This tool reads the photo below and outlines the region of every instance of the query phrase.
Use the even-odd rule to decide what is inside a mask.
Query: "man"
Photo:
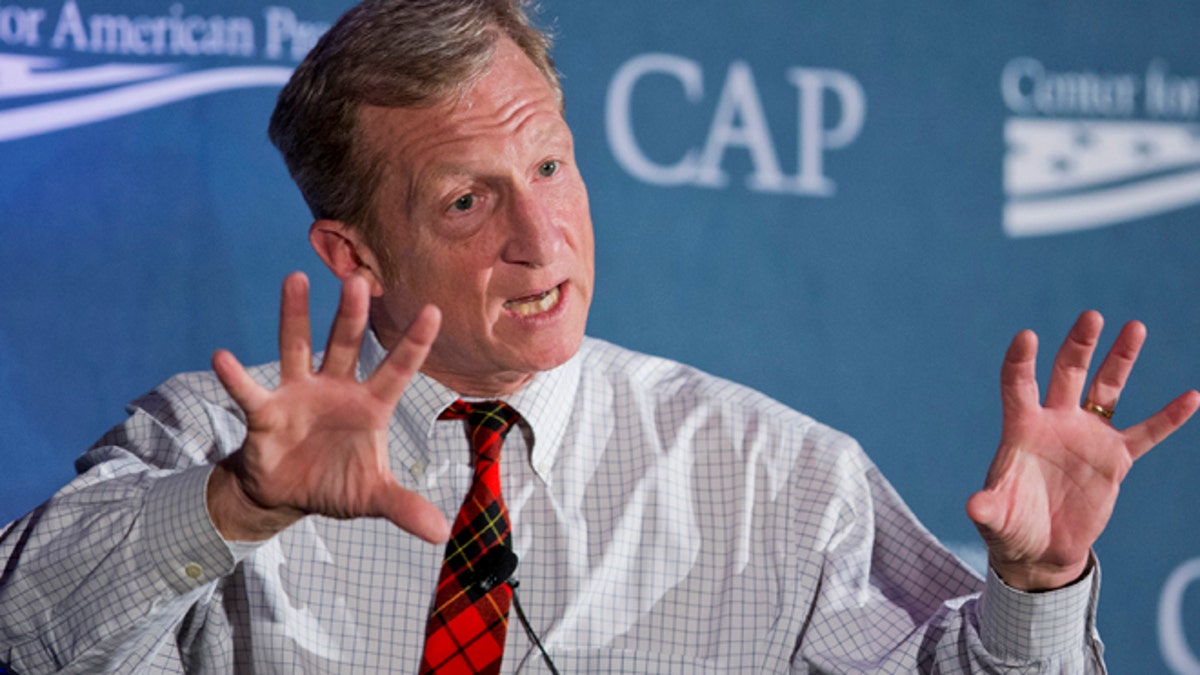
[[[1125,326],[1080,403],[1102,320],[1093,312],[1082,314],[1059,353],[1043,406],[1034,379],[1035,336],[1016,336],[1003,363],[1004,430],[985,488],[966,505],[988,544],[992,571],[985,583],[963,567],[924,531],[851,439],[744,388],[675,364],[583,337],[593,278],[589,209],[545,41],[512,3],[460,0],[432,3],[380,0],[352,9],[314,49],[281,95],[271,131],[314,214],[310,242],[344,287],[326,350],[314,371],[305,278],[294,274],[283,283],[279,363],[246,371],[227,351],[214,355],[214,372],[179,375],[136,403],[129,418],[79,460],[81,476],[39,509],[6,529],[0,543],[7,564],[0,580],[0,656],[22,672],[542,672],[533,641],[497,622],[498,650],[483,663],[434,657],[446,538],[476,478],[462,421],[442,419],[444,411],[501,398],[519,413],[496,463],[511,526],[496,537],[516,553],[529,622],[561,672],[1099,672],[1103,667],[1093,624],[1098,578],[1089,550],[1107,521],[1121,480],[1135,459],[1181,425],[1200,405],[1200,393],[1190,391],[1141,424],[1119,432],[1108,421],[1145,337],[1140,323]],[[512,595],[503,573],[491,591],[474,575],[462,582],[462,593],[486,604]]]

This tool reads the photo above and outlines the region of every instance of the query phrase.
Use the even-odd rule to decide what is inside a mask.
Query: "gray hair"
[[[486,70],[500,35],[510,36],[545,76],[562,107],[561,87],[549,53],[551,38],[531,24],[525,10],[528,0],[366,0],[343,15],[304,59],[281,92],[270,121],[269,136],[282,155],[314,218],[338,220],[361,230],[369,247],[380,254],[382,237],[372,215],[373,198],[380,180],[379,155],[360,144],[359,112],[364,105],[388,107],[417,107],[431,105],[468,87]]]

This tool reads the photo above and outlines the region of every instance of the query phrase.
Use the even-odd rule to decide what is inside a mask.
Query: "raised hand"
[[[355,368],[367,320],[369,297],[367,281],[355,275],[345,282],[321,368],[313,372],[307,277],[295,272],[284,281],[279,336],[281,376],[279,387],[270,391],[255,382],[232,354],[222,350],[213,356],[213,368],[226,390],[246,414],[248,431],[243,447],[218,465],[209,481],[208,498],[210,514],[222,535],[231,540],[259,540],[270,537],[308,513],[338,518],[382,517],[431,543],[447,539],[449,526],[437,507],[399,485],[389,469],[387,442],[388,422],[402,393],[427,356],[440,324],[440,313],[433,306],[424,307],[392,352],[364,382],[356,381]]]
[[[1099,314],[1091,310],[1080,315],[1056,356],[1044,404],[1040,403],[1035,371],[1037,338],[1030,330],[1018,334],[1010,344],[1001,372],[1003,422],[1001,442],[982,491],[973,494],[966,509],[988,545],[990,562],[1000,577],[1011,586],[1027,590],[1048,590],[1069,584],[1085,573],[1091,548],[1109,521],[1121,483],[1135,461],[1185,423],[1200,406],[1200,392],[1190,390],[1144,421],[1119,431],[1109,421],[1145,339],[1146,329],[1140,322],[1126,323],[1097,372],[1081,405],[1089,367],[1104,321]]]

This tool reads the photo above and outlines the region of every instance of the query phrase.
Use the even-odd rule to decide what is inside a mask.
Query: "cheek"
[[[410,287],[439,298],[469,297],[479,285],[479,278],[487,266],[486,258],[477,242],[476,241],[445,242],[413,248],[409,258],[408,273],[410,277]]]
[[[557,214],[559,222],[569,224],[569,236],[578,251],[590,253],[593,240],[592,226],[590,218],[590,210],[586,191],[580,182],[576,188],[566,193],[560,202],[561,206]]]
[[[427,268],[425,291],[429,301],[438,304],[448,322],[464,327],[474,326],[478,330],[479,325],[488,323],[499,311],[489,292],[491,269],[481,260],[473,259],[467,260],[463,259],[449,260],[443,259],[440,267],[436,262]]]

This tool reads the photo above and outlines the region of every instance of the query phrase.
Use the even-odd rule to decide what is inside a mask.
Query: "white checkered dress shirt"
[[[852,439],[745,388],[674,363],[588,339],[575,359],[536,378],[508,401],[524,418],[503,448],[502,483],[512,522],[522,603],[561,673],[720,673],[1103,672],[1100,643],[1093,626],[1099,572],[1060,592],[1028,595],[973,575],[920,525]],[[177,376],[131,405],[131,416],[79,460],[81,475],[40,508],[5,528],[0,541],[0,658],[22,673],[412,673],[419,663],[443,549],[414,539],[383,520],[341,521],[309,516],[261,546],[224,543],[206,514],[204,492],[211,465],[239,447],[245,431],[240,412],[210,372]],[[471,481],[470,451],[461,423],[435,419],[456,394],[420,375],[408,389],[390,424],[391,466],[398,479],[453,518]],[[513,614],[503,668],[504,673],[547,673]],[[367,338],[360,368],[369,373],[384,353],[372,336]],[[254,370],[260,381],[274,387],[279,371],[274,364]]]

